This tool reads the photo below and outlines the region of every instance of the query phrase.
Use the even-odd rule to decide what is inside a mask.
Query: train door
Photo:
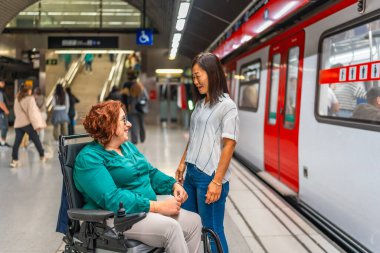
[[[299,188],[298,175],[298,137],[299,127],[300,99],[302,79],[302,71],[304,40],[304,31],[290,37],[285,40],[271,46],[269,58],[270,62],[268,74],[268,91],[267,95],[264,131],[264,162],[266,170],[297,193]]]

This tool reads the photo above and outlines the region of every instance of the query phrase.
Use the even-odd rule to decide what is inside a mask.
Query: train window
[[[277,104],[279,87],[280,75],[280,71],[281,55],[276,53],[273,57],[271,71],[271,79],[270,90],[269,113],[268,124],[273,125],[277,124],[276,123],[277,115]]]
[[[285,111],[285,115],[283,125],[284,123],[284,128],[290,129],[294,129],[295,115],[297,103],[297,88],[298,78],[299,58],[299,54],[300,50],[299,47],[294,47],[289,50],[289,53],[287,67],[287,75],[286,88]]]
[[[239,95],[239,102],[238,104],[240,109],[244,110],[257,111],[260,79],[261,63],[260,61],[254,61],[242,67],[240,73],[239,80],[240,78]]]
[[[380,19],[364,23],[351,28],[322,38],[321,69],[320,74],[318,106],[318,116],[327,117],[333,119],[337,118],[349,122],[359,122],[380,125],[380,93],[379,82],[380,74],[379,70],[380,64]]]

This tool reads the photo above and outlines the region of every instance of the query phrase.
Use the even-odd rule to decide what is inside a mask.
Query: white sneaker
[[[18,167],[22,164],[19,163],[21,162],[17,160],[12,160],[12,162],[10,164],[11,167],[14,168]]]
[[[42,156],[41,158],[40,156],[40,161],[41,163],[45,163],[47,161],[47,157],[46,156]]]

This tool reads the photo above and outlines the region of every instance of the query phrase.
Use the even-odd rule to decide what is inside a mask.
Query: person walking
[[[53,135],[55,140],[58,141],[59,136],[62,135],[67,135],[67,124],[70,120],[68,116],[69,104],[69,98],[67,94],[64,90],[62,84],[58,84],[56,87],[55,94],[54,94],[52,102],[53,110],[51,121],[54,127],[53,128]]]
[[[144,111],[140,107],[141,100],[145,100],[145,103],[147,103],[147,96],[145,88],[141,82],[134,81],[130,88],[130,98],[128,102],[129,103],[128,110],[128,120],[132,123],[131,136],[131,142],[136,145],[140,139],[141,144],[145,141],[146,136],[145,132],[144,119]]]
[[[11,167],[17,167],[21,165],[18,159],[18,154],[20,145],[24,134],[28,134],[30,139],[34,144],[40,156],[40,159],[43,163],[46,159],[44,154],[44,150],[41,143],[37,132],[46,127],[46,123],[43,119],[39,109],[33,96],[32,95],[32,87],[22,85],[16,97],[14,107],[15,118],[14,127],[16,134],[12,152],[12,161],[10,164]]]
[[[76,96],[72,94],[71,89],[70,87],[66,88],[66,92],[68,96],[69,100],[69,104],[68,115],[69,119],[68,128],[68,134],[71,135],[75,134],[75,117],[76,115],[75,104],[80,102],[80,101]]]
[[[9,107],[9,103],[7,97],[5,93],[5,81],[0,80],[0,132],[1,130],[0,137],[0,147],[12,147],[6,142],[6,138],[8,130],[8,123]]]
[[[45,97],[42,93],[41,89],[38,87],[34,89],[34,97],[36,101],[37,106],[39,109],[43,120],[46,124],[47,117],[46,108],[46,101]],[[44,142],[45,130],[43,127],[39,132],[39,138],[42,144]]]
[[[199,213],[201,217],[203,226],[210,228],[216,232],[220,239],[224,253],[228,253],[228,246],[224,231],[224,216],[226,199],[229,191],[229,182],[231,174],[230,167],[230,163],[238,137],[239,131],[239,121],[237,107],[233,100],[229,97],[225,75],[220,62],[216,55],[209,53],[201,53],[195,57],[192,63],[192,68],[193,82],[196,88],[195,94],[197,101],[196,105],[191,117],[189,140],[176,171],[176,180],[182,184],[188,194],[188,200],[183,203],[182,207],[187,210]],[[212,252],[216,252],[216,246],[214,241],[211,241]],[[186,177],[183,176],[186,169]]]
[[[86,54],[84,58],[85,64],[85,71],[93,72],[92,71],[92,63],[94,58],[93,54]]]

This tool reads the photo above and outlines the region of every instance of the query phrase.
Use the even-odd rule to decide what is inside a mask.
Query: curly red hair
[[[89,112],[85,117],[83,124],[85,129],[90,135],[92,137],[101,144],[104,145],[108,144],[113,136],[114,136],[117,129],[119,118],[120,108],[122,108],[122,105],[120,101],[115,101],[111,100],[109,101],[103,102],[93,106]]]

